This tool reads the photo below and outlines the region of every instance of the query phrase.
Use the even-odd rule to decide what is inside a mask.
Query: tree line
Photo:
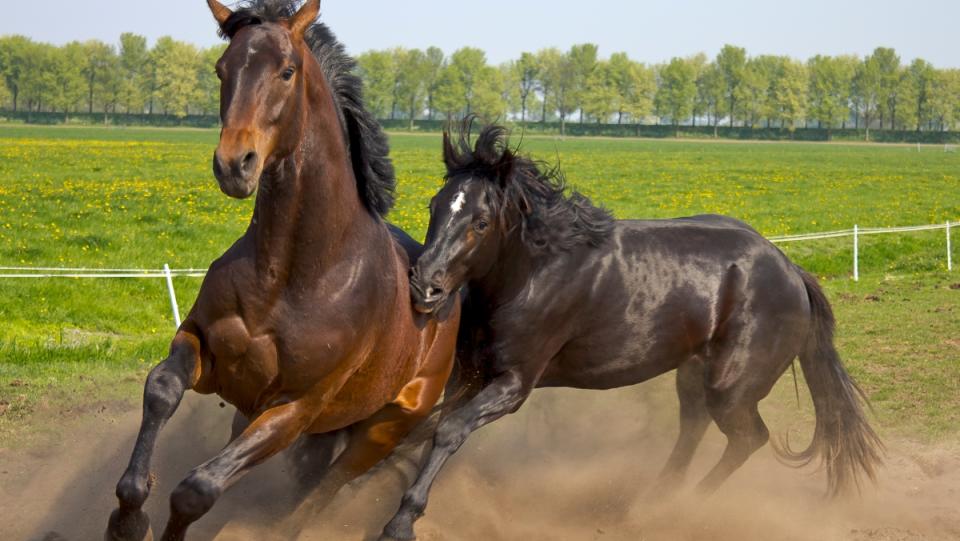
[[[17,35],[0,37],[0,75],[4,84],[0,86],[0,104],[9,111],[58,112],[69,118],[70,113],[85,112],[148,114],[165,114],[177,116],[217,114],[219,107],[219,83],[214,70],[215,63],[223,53],[225,44],[204,49],[169,37],[162,37],[149,49],[146,37],[130,33],[123,33],[117,46],[97,40],[71,42],[59,47]]]
[[[608,124],[649,124],[795,128],[802,127],[867,129],[872,129],[934,131],[956,130],[960,124],[960,69],[938,69],[921,58],[904,65],[894,49],[880,47],[864,58],[852,55],[816,56],[804,62],[786,56],[748,55],[746,49],[727,44],[713,59],[703,53],[653,65],[634,61],[624,52],[601,58],[596,44],[578,44],[565,51],[555,48],[523,53],[516,59],[493,66],[481,49],[464,47],[448,55],[438,48],[374,50],[358,55],[358,73],[364,80],[367,106],[380,118],[396,120],[451,119],[474,113],[484,118],[529,122],[559,122],[562,132],[568,122]],[[213,67],[226,45],[201,48],[163,36],[149,49],[145,37],[125,32],[116,46],[95,40],[69,43],[58,47],[21,36],[0,36],[0,103],[7,110],[69,113],[211,115],[218,111],[219,84]]]
[[[452,118],[472,113],[489,118],[507,118],[523,122],[560,122],[562,132],[565,122],[617,123],[795,128],[801,127],[944,131],[956,129],[960,123],[960,69],[938,69],[920,58],[905,66],[894,49],[880,47],[867,57],[818,55],[804,62],[784,56],[762,55],[749,57],[745,49],[727,44],[713,59],[702,53],[652,65],[637,62],[620,52],[601,60],[595,44],[580,44],[564,52],[555,48],[522,53],[519,58],[492,67],[480,49],[462,48],[446,58],[440,49],[396,49],[366,52],[358,57],[360,73],[365,80],[368,105],[383,119]]]

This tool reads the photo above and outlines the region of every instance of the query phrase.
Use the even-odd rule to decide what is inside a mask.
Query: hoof
[[[153,536],[148,517],[146,513],[141,510],[127,511],[116,509],[110,516],[107,529],[104,535],[104,541],[153,541]]]

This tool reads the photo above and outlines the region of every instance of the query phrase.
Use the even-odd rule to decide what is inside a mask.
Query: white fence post
[[[858,225],[854,225],[854,240],[853,267],[854,281],[859,281],[859,229]]]
[[[953,271],[952,256],[951,231],[951,222],[947,220],[946,227],[947,255],[947,265],[948,271]]]
[[[174,320],[177,330],[181,325],[181,320],[177,301],[172,279],[171,271],[168,264],[164,264],[164,273],[166,278]]]

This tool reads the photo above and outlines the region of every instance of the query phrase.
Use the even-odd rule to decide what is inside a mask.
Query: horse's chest
[[[284,397],[295,399],[309,392],[346,358],[357,353],[349,346],[364,342],[356,335],[355,327],[313,314],[300,314],[286,317],[272,317],[265,323],[253,324],[236,315],[221,317],[206,327],[205,337],[212,365],[211,380],[205,387],[209,392],[215,392],[245,412],[255,411],[274,398]],[[280,315],[287,311],[279,310]]]
[[[277,381],[280,370],[278,359],[278,350],[275,337],[268,334],[253,335],[240,317],[232,316],[217,320],[207,328],[206,339],[212,362],[212,374],[211,391],[215,392],[243,411],[252,411],[259,407],[264,391]]]

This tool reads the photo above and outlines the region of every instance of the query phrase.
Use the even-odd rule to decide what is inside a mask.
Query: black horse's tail
[[[810,301],[813,325],[807,342],[800,354],[800,363],[813,399],[816,417],[815,430],[811,444],[805,450],[794,452],[785,439],[773,448],[784,461],[796,467],[808,464],[819,457],[827,472],[829,494],[835,495],[855,486],[859,491],[861,473],[874,482],[877,468],[882,464],[883,444],[867,421],[863,407],[867,402],[866,396],[846,371],[833,343],[835,321],[831,307],[822,290],[814,277],[798,268],[804,282]]]

